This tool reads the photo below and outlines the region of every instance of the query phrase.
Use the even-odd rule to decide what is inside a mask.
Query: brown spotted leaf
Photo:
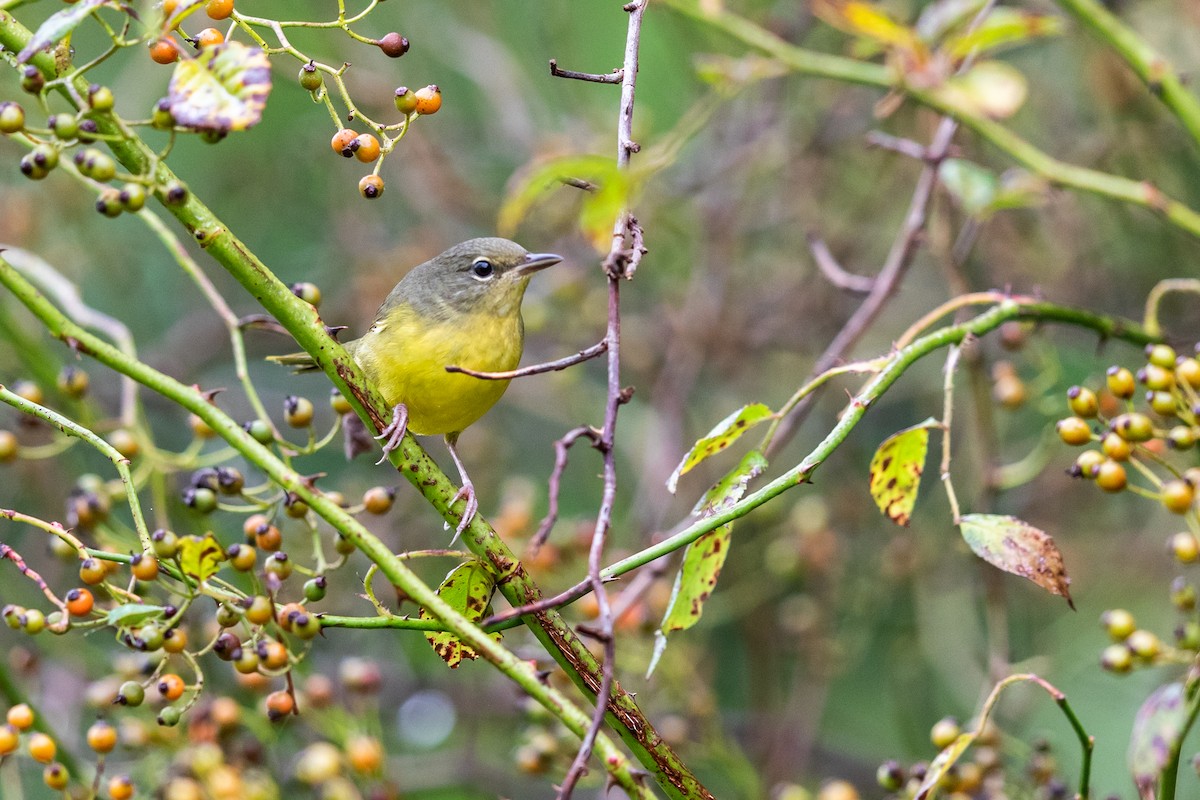
[[[773,412],[765,404],[749,404],[735,411],[713,428],[706,436],[695,443],[668,479],[667,487],[671,494],[675,492],[679,478],[710,456],[722,451],[753,427],[773,416]]]
[[[244,130],[258,123],[272,86],[269,61],[263,50],[234,41],[203,48],[195,58],[182,60],[177,64],[171,80],[168,95],[171,112],[177,124],[191,130],[228,132]]]
[[[1152,797],[1162,769],[1168,762],[1186,728],[1188,710],[1184,684],[1175,682],[1161,686],[1147,698],[1137,713],[1132,730],[1128,758],[1131,773],[1140,795],[1144,797]]]
[[[477,621],[490,614],[490,601],[495,589],[495,581],[492,573],[479,562],[473,560],[458,565],[448,574],[437,590],[438,595],[452,607],[471,621]],[[464,658],[475,659],[478,655],[473,648],[466,644],[454,633],[447,631],[429,631],[424,634],[436,653],[452,668],[456,668]],[[430,619],[434,616],[422,607],[419,618]],[[497,642],[502,637],[498,632],[493,637]]]
[[[908,526],[917,497],[928,449],[929,428],[938,427],[938,423],[931,418],[917,425],[893,434],[878,447],[871,461],[869,475],[869,490],[879,509],[891,520],[902,526]]]
[[[974,742],[978,735],[976,731],[966,731],[957,736],[948,746],[944,748],[930,764],[923,779],[914,796],[914,800],[926,800],[934,794],[948,772],[970,745]]]
[[[689,629],[701,618],[704,604],[714,591],[729,548],[733,523],[727,523],[701,536],[687,547],[680,570],[677,574],[667,610],[656,637],[655,649],[647,674],[652,673],[666,645],[666,636],[673,631]],[[746,454],[738,465],[707,491],[695,510],[701,519],[726,511],[743,496],[750,481],[766,470],[767,460],[758,450]]]
[[[1000,569],[1026,578],[1054,594],[1064,597],[1072,609],[1074,608],[1069,592],[1070,579],[1066,573],[1061,553],[1050,536],[1044,532],[1014,517],[984,514],[969,514],[963,516],[960,522],[961,533],[968,546],[981,558]]]
[[[225,550],[210,530],[203,537],[191,535],[183,538],[179,541],[178,558],[179,568],[182,573],[203,583],[220,569],[220,563],[226,559]]]

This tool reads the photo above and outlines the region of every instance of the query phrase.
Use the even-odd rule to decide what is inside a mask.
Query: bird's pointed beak
[[[562,257],[556,254],[548,253],[531,253],[526,255],[525,261],[514,269],[517,276],[524,277],[554,265],[562,261]]]

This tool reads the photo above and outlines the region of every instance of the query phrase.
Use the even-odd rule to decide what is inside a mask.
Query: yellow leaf
[[[185,537],[180,541],[179,554],[180,569],[183,573],[201,582],[205,581],[219,570],[220,563],[226,558],[224,549],[211,532],[207,532],[204,537],[194,536]]]

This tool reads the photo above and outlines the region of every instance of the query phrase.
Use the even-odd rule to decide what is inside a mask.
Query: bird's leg
[[[407,430],[408,418],[408,411],[404,403],[399,403],[394,407],[391,421],[375,439],[382,441],[386,439],[381,458],[376,464],[382,464],[394,450],[399,447]]]
[[[466,498],[466,505],[460,521],[456,529],[455,535],[451,542],[452,547],[478,511],[478,503],[473,484],[466,472],[463,464],[456,450],[456,445],[459,432],[445,434],[445,442],[448,450],[459,472],[462,485],[449,504],[452,505],[462,498]]]

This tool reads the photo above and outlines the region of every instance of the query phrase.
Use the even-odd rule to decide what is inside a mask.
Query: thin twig
[[[871,131],[866,134],[866,142],[868,146],[890,151],[909,157],[915,160],[928,163],[930,159],[929,148],[911,139],[893,136],[879,131]],[[958,156],[959,149],[953,146],[947,149],[947,156]]]
[[[600,83],[613,84],[621,83],[623,79],[623,70],[618,68],[607,74],[588,73],[562,69],[558,67],[556,59],[549,59],[549,66],[550,74],[555,77]]]
[[[554,361],[508,371],[498,372],[490,372],[478,371],[454,365],[449,365],[445,367],[446,372],[459,373],[486,380],[508,380],[555,371],[559,371],[597,357],[607,351],[609,344],[607,340],[602,340],[596,344],[584,349],[575,354]]]
[[[836,288],[852,292],[866,294],[871,291],[875,283],[875,279],[848,272],[839,264],[823,239],[816,232],[809,232],[805,237],[815,262],[822,273]]]
[[[569,448],[581,437],[589,437],[595,446],[600,442],[600,432],[589,426],[580,426],[572,430],[555,442],[555,463],[548,482],[548,511],[528,545],[526,558],[536,555],[548,537],[558,518],[560,485],[562,475],[566,468]]]
[[[955,490],[954,490],[950,473],[951,451],[951,431],[953,407],[954,376],[961,353],[961,346],[953,345],[949,348],[944,369],[944,408],[941,422],[942,434],[942,457],[940,467],[940,474],[947,496],[953,521],[957,525],[961,520],[960,508]]]
[[[614,225],[612,245],[603,265],[608,281],[608,322],[605,339],[608,344],[607,395],[604,426],[597,445],[604,459],[604,487],[588,557],[588,581],[596,597],[598,612],[594,631],[604,650],[600,684],[597,688],[591,727],[583,738],[575,758],[559,790],[558,800],[569,800],[575,786],[586,770],[596,737],[602,728],[614,680],[615,662],[614,618],[601,573],[607,536],[611,525],[617,485],[614,445],[619,408],[629,398],[620,383],[620,315],[619,294],[621,280],[632,277],[645,250],[642,241],[642,229],[626,207]],[[627,171],[631,155],[639,149],[632,139],[632,125],[642,23],[648,0],[636,0],[625,5],[624,10],[629,14],[621,83],[622,87],[617,129],[617,168]]]

